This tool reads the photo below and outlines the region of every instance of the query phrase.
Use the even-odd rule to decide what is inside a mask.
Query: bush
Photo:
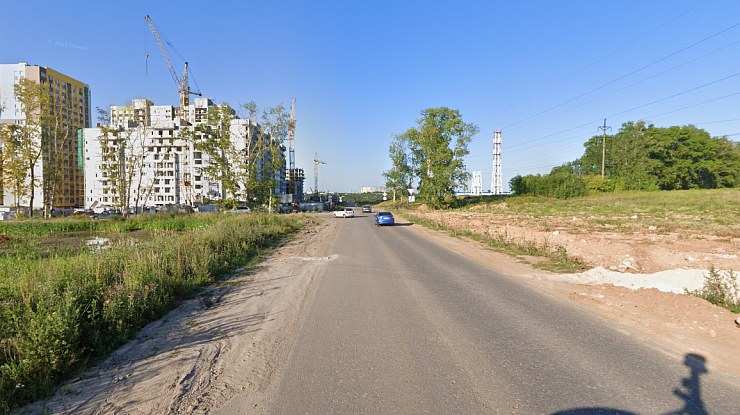
[[[522,176],[518,175],[510,180],[510,188],[515,195],[525,195],[551,197],[565,199],[583,196],[587,195],[587,188],[584,179],[572,173],[555,173],[546,175],[534,175]]]
[[[686,289],[686,294],[692,295],[706,300],[713,304],[727,309],[736,313],[740,312],[740,306],[738,302],[738,296],[740,293],[738,290],[737,276],[731,270],[723,272],[717,270],[712,266],[705,277],[704,286],[700,289],[692,291]]]

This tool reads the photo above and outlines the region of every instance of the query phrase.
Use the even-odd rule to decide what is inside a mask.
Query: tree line
[[[624,123],[614,135],[594,136],[584,144],[585,150],[582,157],[554,168],[547,175],[517,175],[510,180],[510,190],[517,195],[533,195],[562,198],[581,196],[593,191],[606,192],[620,190],[675,190],[732,188],[740,186],[740,144],[725,137],[711,137],[709,133],[692,125],[666,127],[656,127],[643,121]],[[603,158],[604,176],[601,176]]]
[[[408,196],[407,190],[417,184],[419,200],[435,208],[455,204],[454,189],[466,185],[471,173],[466,171],[463,158],[469,154],[468,145],[474,135],[480,131],[477,125],[464,122],[459,111],[443,107],[425,109],[420,113],[421,118],[415,121],[417,125],[400,134],[393,134],[389,154],[393,168],[382,173],[386,183],[387,192],[392,192],[392,199],[395,204],[397,198]]]

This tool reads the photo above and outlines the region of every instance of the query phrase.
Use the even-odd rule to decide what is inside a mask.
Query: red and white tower
[[[501,148],[502,143],[501,132],[500,130],[494,132],[493,143],[493,163],[491,187],[491,193],[496,195],[503,194],[502,177]]]

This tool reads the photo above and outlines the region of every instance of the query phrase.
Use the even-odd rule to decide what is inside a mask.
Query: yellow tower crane
[[[190,90],[188,72],[188,63],[186,61],[182,78],[179,77],[170,59],[163,42],[151,18],[147,14],[146,20],[152,32],[162,54],[169,71],[178,89],[180,96],[180,109],[181,117],[187,120],[189,119],[187,112],[189,107],[189,95],[194,95],[201,96],[200,92],[194,92]]]
[[[179,118],[184,119],[187,126],[191,119],[189,112],[189,95],[194,95],[201,96],[200,92],[192,92],[189,85],[188,66],[188,62],[185,62],[183,77],[179,77],[170,59],[164,44],[151,18],[147,15],[146,20],[152,32],[164,59],[170,73],[178,89],[180,99]],[[186,151],[181,154],[180,169],[180,185],[185,204],[189,206],[193,204],[193,190],[189,159],[189,152]],[[174,48],[171,44],[167,42],[172,48]],[[148,60],[148,53],[146,57]]]

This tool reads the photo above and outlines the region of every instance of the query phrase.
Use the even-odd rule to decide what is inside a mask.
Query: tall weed
[[[146,324],[162,316],[185,300],[230,272],[255,260],[262,252],[297,229],[299,225],[295,217],[255,214],[234,216],[218,215],[204,218],[194,215],[190,218],[176,215],[111,222],[120,228],[170,230],[134,245],[123,243],[95,252],[83,247],[76,250],[61,251],[51,256],[41,257],[30,248],[25,254],[0,256],[0,320],[0,414],[46,395],[61,381],[81,371],[130,339]],[[26,232],[37,234],[69,228],[52,222],[24,225]],[[24,235],[16,228],[17,235]]]
[[[695,296],[706,300],[713,304],[727,309],[735,313],[740,313],[740,304],[739,300],[740,292],[738,289],[737,277],[734,272],[730,270],[722,272],[712,266],[705,277],[703,288],[695,290],[685,290],[686,294]]]

